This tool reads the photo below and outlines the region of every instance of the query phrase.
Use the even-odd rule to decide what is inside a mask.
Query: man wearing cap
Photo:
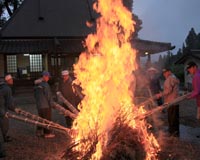
[[[3,91],[2,91],[5,96],[4,103],[5,101],[4,107],[6,108],[4,108],[7,113],[8,109],[14,111],[15,111],[14,102],[12,94],[12,88],[11,88],[13,85],[13,78],[11,74],[9,74],[5,76],[5,81],[3,85],[2,86]],[[3,128],[2,131],[3,129],[3,134],[4,140],[5,142],[9,142],[12,141],[11,137],[7,135],[9,128],[9,121],[7,117],[4,117],[0,124],[1,128]],[[0,111],[2,114],[2,109],[3,109],[1,106],[1,111]]]
[[[13,102],[12,92],[11,88],[8,85],[8,83],[11,84],[13,83],[12,77],[10,74],[9,76],[5,76],[5,82],[2,78],[0,81],[0,132],[2,135],[0,139],[0,158],[6,156],[5,154],[5,150],[3,142],[8,142],[12,140],[7,134],[8,133],[9,125],[9,121],[7,115],[6,117],[6,112],[8,112],[8,110],[15,111],[14,100]],[[2,138],[4,139],[1,139]]]
[[[8,83],[6,84],[13,85],[13,79],[11,75],[9,74],[5,76],[5,81]]]
[[[51,120],[52,116],[51,113],[51,109],[53,105],[53,102],[52,93],[49,85],[48,82],[50,78],[50,73],[46,71],[45,70],[42,74],[42,77],[39,79],[35,80],[34,95],[36,100],[36,104],[38,111],[39,116],[48,120]],[[44,136],[46,138],[52,138],[56,136],[50,132],[50,130],[44,128],[38,127],[36,132],[37,136],[42,137]]]
[[[75,107],[77,107],[78,103],[77,98],[78,100],[78,96],[75,93],[73,89],[72,79],[69,74],[69,71],[68,70],[64,70],[61,72],[62,78],[62,79],[59,83],[58,91],[60,91],[64,97],[66,99]],[[66,116],[65,118],[66,120],[66,124],[68,128],[69,126],[69,129],[72,125],[73,120],[68,116]],[[63,104],[66,109],[68,109],[68,107],[64,104]]]
[[[170,69],[163,69],[163,75],[165,78],[163,92],[160,93],[156,95],[158,97],[156,98],[164,97],[164,103],[168,103],[172,101],[178,97],[179,95],[179,84],[180,82],[171,71]],[[172,105],[174,106],[170,106],[167,110],[168,116],[168,130],[170,135],[178,137],[179,135],[179,105]]]
[[[193,76],[192,81],[192,88],[193,88],[191,93],[189,97],[188,97],[189,99],[194,98],[196,98],[197,108],[197,119],[200,120],[200,70],[198,68],[197,64],[193,62],[189,62],[186,67],[186,70]]]
[[[13,78],[11,74],[9,74],[5,76],[5,81],[8,85],[8,87],[9,85],[12,91],[12,95],[14,93],[13,82]]]

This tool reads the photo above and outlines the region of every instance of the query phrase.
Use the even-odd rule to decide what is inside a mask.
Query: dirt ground
[[[178,138],[164,136],[160,136],[162,137],[157,139],[161,147],[160,160],[199,160],[200,154],[200,138],[196,137],[200,135],[200,122],[196,120],[196,104],[195,100],[185,100],[179,104],[180,106],[179,110],[180,116],[180,137]],[[164,128],[167,128],[167,122],[165,118],[163,121],[165,125],[164,124]],[[165,112],[165,114],[163,117],[167,116]]]
[[[13,138],[13,142],[6,143],[7,157],[3,160],[61,160],[61,156],[65,150],[70,140],[70,137],[61,133],[55,132],[56,137],[52,139],[39,138],[35,136],[35,126],[22,122],[11,119],[10,122],[10,126],[9,135]],[[161,135],[156,135],[161,148],[161,151],[158,159],[163,160],[199,160],[200,154],[200,138],[196,138],[196,135],[200,134],[200,122],[198,123],[195,118],[196,114],[195,101],[190,99],[190,101],[186,100],[180,104],[180,127],[181,129],[180,138],[168,137],[164,133],[167,127],[166,113],[159,113],[159,119],[162,123],[160,130],[162,130]],[[17,106],[23,109],[32,113],[36,114],[36,108],[32,92],[28,94],[17,93],[16,96],[15,94]],[[54,110],[53,113],[53,121],[65,126],[64,117]]]
[[[13,141],[11,142],[6,143],[6,145],[7,157],[3,159],[6,160],[61,160],[61,158],[60,158],[65,150],[67,145],[69,142],[70,138],[69,136],[62,133],[56,132],[55,133],[56,137],[51,139],[39,138],[35,135],[36,126],[31,124],[19,121],[14,119],[10,119],[10,127],[9,134],[13,139]],[[35,101],[33,97],[33,92],[29,90],[27,91],[25,90],[26,93],[17,92],[15,95],[15,101],[18,107],[24,110],[34,114],[37,114],[35,103]],[[53,110],[53,121],[65,126],[64,117],[65,116],[60,115],[56,110]]]

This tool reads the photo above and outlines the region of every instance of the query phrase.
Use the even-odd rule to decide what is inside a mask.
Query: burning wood
[[[129,90],[132,72],[137,69],[136,54],[136,50],[132,48],[130,40],[133,35],[135,23],[131,12],[127,8],[123,6],[122,0],[96,0],[93,6],[96,11],[100,15],[96,21],[96,32],[88,35],[85,41],[86,51],[81,53],[79,60],[74,66],[74,73],[76,77],[76,82],[81,85],[82,91],[84,97],[81,102],[80,112],[75,112],[70,109],[73,113],[78,114],[71,127],[76,131],[76,134],[72,135],[72,142],[71,151],[73,159],[89,159],[93,160],[100,159],[109,159],[113,156],[108,157],[106,151],[113,147],[117,151],[125,142],[124,149],[130,150],[125,153],[131,154],[129,151],[135,148],[129,144],[126,140],[134,143],[137,149],[142,150],[141,153],[146,152],[144,159],[148,160],[155,159],[159,150],[159,145],[153,134],[148,131],[149,124],[144,120],[134,119],[134,118],[146,112],[144,108],[135,106],[132,101],[132,95]],[[122,130],[120,136],[121,141],[114,138],[121,128]],[[129,133],[127,139],[123,139],[123,133]],[[128,156],[137,158],[137,153]],[[122,154],[122,152],[115,152],[113,150],[112,154]],[[66,156],[66,159],[70,159],[70,156]],[[116,144],[118,141],[120,145]],[[119,122],[122,125],[118,125]]]
[[[127,159],[134,160],[142,160],[144,159],[146,155],[144,145],[143,146],[143,141],[137,129],[133,129],[126,124],[124,120],[125,119],[120,119],[120,118],[116,120],[116,122],[111,130],[110,129],[109,136],[109,140],[106,145],[107,146],[104,146],[102,155],[100,159],[101,160],[122,160],[120,159],[129,160]],[[85,160],[92,159],[91,156],[95,153],[98,142],[98,139],[102,136],[100,135],[96,135],[96,131],[93,131],[87,138],[75,143],[72,143],[67,149],[64,156],[67,160],[76,160],[80,158],[81,160]],[[85,143],[87,151],[84,155],[82,152],[77,152],[77,151],[73,149],[75,148],[81,143]]]
[[[124,114],[123,118],[118,117],[115,122],[115,123],[109,133],[109,139],[104,147],[102,151],[102,155],[100,159],[101,160],[115,160],[122,159],[141,160],[145,159],[146,155],[142,137],[140,136],[141,132],[137,129],[133,129],[127,125],[125,118],[126,119]],[[77,142],[72,142],[68,147],[65,153],[64,157],[68,160],[75,160],[79,157],[80,159],[85,160],[90,159],[93,153],[95,153],[98,142],[98,139],[102,136],[96,134],[95,130],[91,131],[90,135],[88,137],[81,140]],[[184,95],[179,97],[173,101],[169,103],[157,107],[149,111],[144,114],[138,116],[133,118],[136,119],[142,120],[147,117],[159,111],[169,107],[178,103],[179,103],[187,98],[190,94],[190,93]],[[75,149],[80,143],[84,143],[87,150],[83,155],[83,153],[76,150]],[[142,103],[143,105],[152,102],[152,99],[148,99],[148,100]]]
[[[72,118],[73,119],[74,119],[78,116],[77,115],[64,108],[64,107],[59,104],[54,102],[54,108],[59,111],[62,113],[60,114],[65,114],[63,115],[68,116]]]
[[[58,97],[62,100],[62,102],[68,106],[71,111],[72,112],[77,115],[79,112],[66,98],[65,99],[61,92],[58,92],[56,93]]]
[[[128,160],[128,159],[133,160],[142,160],[144,159],[146,155],[144,145],[142,144],[142,140],[140,134],[137,129],[134,129],[134,130],[127,125],[123,123],[120,123],[115,125],[110,134],[111,138],[108,143],[106,147],[104,148],[102,158],[101,156],[101,160],[119,160],[123,159]]]

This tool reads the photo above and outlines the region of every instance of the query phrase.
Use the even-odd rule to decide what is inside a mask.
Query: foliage
[[[172,71],[177,77],[180,81],[181,82],[183,83],[184,81],[184,65],[182,64],[178,65],[172,65],[171,68]]]
[[[8,19],[9,19],[15,11],[20,5],[23,1],[24,0],[0,0],[0,28],[7,20]]]
[[[191,29],[188,34],[185,40],[185,44],[184,42],[181,50],[179,47],[179,49],[175,55],[171,54],[173,53],[169,51],[168,50],[167,55],[161,56],[160,54],[159,60],[156,62],[155,63],[156,66],[160,66],[160,68],[170,68],[172,71],[180,80],[182,83],[184,80],[184,65],[182,64],[176,64],[175,66],[175,62],[179,59],[185,54],[189,54],[191,49],[200,49],[200,33],[196,34],[196,33],[194,29],[195,28],[191,28]]]
[[[188,36],[187,36],[185,41],[185,45],[182,49],[183,54],[189,54],[191,49],[200,49],[200,33],[196,34],[195,29],[194,31],[194,27],[193,29],[192,27],[188,34]]]

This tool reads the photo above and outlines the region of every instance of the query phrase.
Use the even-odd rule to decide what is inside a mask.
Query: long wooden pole
[[[70,133],[70,129],[66,128],[62,126],[56,126],[54,122],[49,123],[45,123],[30,119],[31,118],[25,118],[8,112],[7,111],[6,116],[9,118],[15,119],[17,120],[31,124],[33,124],[47,129],[52,130],[66,134],[69,134]]]
[[[163,105],[155,107],[155,108],[151,110],[146,112],[146,113],[135,117],[135,119],[143,119],[151,115],[156,112],[161,111],[166,108],[168,108],[179,103],[184,100],[186,100],[186,98],[192,93],[188,93],[184,95],[179,97],[168,103],[164,103]]]
[[[64,127],[58,124],[43,118],[39,116],[33,114],[29,112],[23,110],[19,108],[16,108],[15,111],[16,113],[25,117],[31,119],[35,121],[39,121],[39,122],[53,125],[57,127]]]
[[[65,116],[68,116],[72,118],[73,119],[75,119],[77,116],[77,114],[75,114],[66,109],[62,106],[59,104],[54,102],[54,108],[59,111]]]
[[[84,96],[81,92],[79,88],[75,85],[73,85],[73,89],[74,88],[77,95],[78,95],[81,100],[85,97]]]
[[[70,111],[71,111],[75,114],[78,115],[79,111],[65,98],[64,97],[61,92],[58,92],[56,93],[57,95],[63,102],[64,103],[69,107]]]

